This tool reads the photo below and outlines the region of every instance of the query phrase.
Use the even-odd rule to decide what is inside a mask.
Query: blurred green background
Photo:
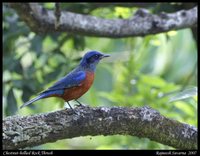
[[[30,30],[24,22],[20,20],[15,11],[7,6],[3,5],[3,117],[9,116],[17,114],[22,115],[27,115],[58,110],[64,108],[64,101],[57,98],[50,98],[41,100],[21,110],[17,110],[23,103],[34,97],[41,91],[47,88],[74,68],[79,62],[84,53],[90,50],[96,50],[113,55],[109,58],[104,60],[98,65],[95,78],[94,85],[79,101],[92,107],[103,106],[113,107],[113,106],[136,107],[149,106],[155,109],[165,116],[172,119],[192,125],[197,126],[197,94],[195,97],[197,82],[197,46],[191,28],[140,37],[133,37],[116,39],[108,38],[88,37],[68,34],[67,32],[50,34],[36,34]],[[115,135],[115,136],[78,137],[71,139],[66,139],[32,148],[33,149],[174,149],[168,146],[157,143],[145,138]],[[68,3],[66,4],[61,4],[62,9],[83,14],[88,14],[109,19],[118,18],[130,18],[139,7],[132,6],[79,3],[75,4]],[[146,9],[153,13],[158,13],[162,11],[171,12],[181,9],[185,9],[183,3],[161,4],[147,4]],[[43,6],[48,9],[54,9],[54,3],[44,3]],[[72,101],[72,105],[77,104]]]

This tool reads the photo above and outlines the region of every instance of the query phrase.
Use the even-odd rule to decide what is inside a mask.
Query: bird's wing
[[[52,86],[46,90],[40,93],[40,94],[45,92],[57,90],[62,90],[68,88],[79,86],[80,86],[82,81],[84,81],[86,77],[86,73],[83,71],[79,71],[77,72],[73,72],[69,74],[62,78],[58,81]]]

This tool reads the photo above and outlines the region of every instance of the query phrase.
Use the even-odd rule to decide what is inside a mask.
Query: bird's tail
[[[21,106],[20,105],[20,109],[24,107],[33,103],[34,102],[46,97],[46,95],[44,94],[42,94],[29,101],[25,103]]]

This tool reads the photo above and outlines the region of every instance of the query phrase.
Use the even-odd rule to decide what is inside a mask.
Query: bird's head
[[[96,67],[96,66],[100,60],[106,57],[108,57],[111,55],[101,53],[97,51],[90,51],[86,53],[83,57],[80,63],[80,66],[87,70],[91,71],[95,71]]]

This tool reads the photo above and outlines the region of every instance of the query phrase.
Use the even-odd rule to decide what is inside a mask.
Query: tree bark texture
[[[9,3],[9,6],[16,10],[21,19],[25,21],[29,27],[33,31],[37,33],[46,33],[61,32],[65,32],[77,35],[81,35],[101,37],[107,37],[114,38],[127,37],[142,36],[170,31],[171,30],[175,30],[197,26],[197,7],[187,10],[183,10],[172,13],[162,13],[158,15],[153,14],[149,13],[147,9],[140,9],[136,12],[132,18],[128,19],[106,19],[89,15],[78,14],[61,10],[60,15],[59,22],[55,15],[54,11],[45,9],[38,3]]]
[[[71,138],[82,136],[113,135],[127,135],[140,137],[145,138],[179,149],[197,149],[197,128],[184,123],[181,123],[172,119],[167,118],[163,116],[157,111],[147,106],[139,108],[117,107],[101,107],[93,108],[86,106],[74,107],[75,113],[70,109],[61,110],[53,112],[28,116],[14,116],[8,117],[3,120],[3,149],[21,149],[27,147],[31,147],[43,144],[58,141],[56,140]]]

